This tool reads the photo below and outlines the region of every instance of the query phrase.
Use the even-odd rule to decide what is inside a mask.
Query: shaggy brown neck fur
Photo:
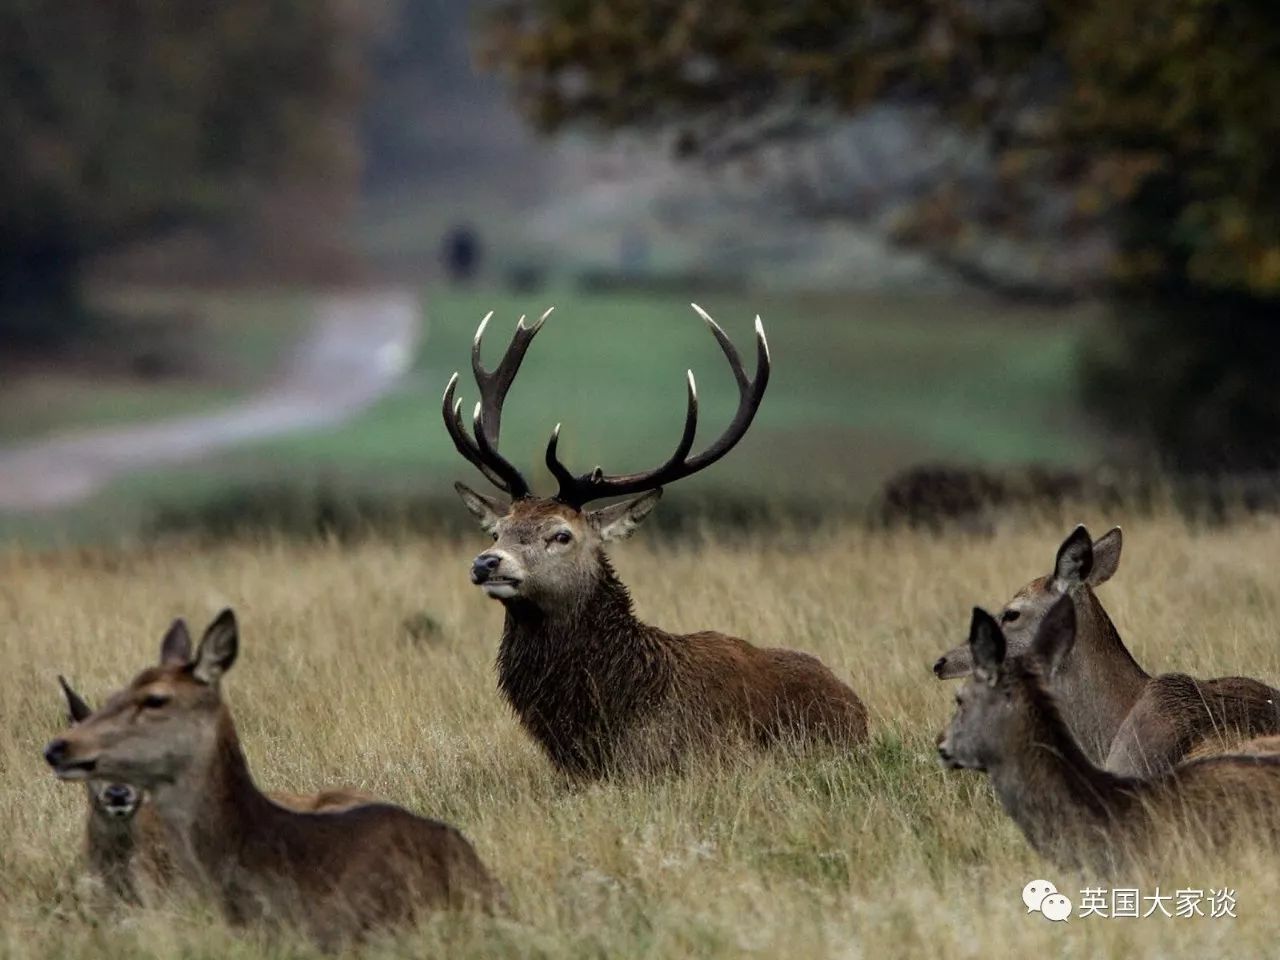
[[[634,616],[629,591],[618,579],[607,559],[602,556],[600,574],[592,590],[569,608],[550,612],[519,598],[506,602],[506,623],[497,661],[499,684],[523,726],[536,739],[559,769],[573,775],[599,775],[607,771],[620,731],[639,720],[667,695],[673,678],[667,633],[639,622]]]
[[[1036,669],[1025,663],[1011,666],[1012,696],[1024,701],[1028,721],[1022,742],[1012,745],[988,765],[991,782],[1005,810],[1023,831],[1033,847],[1064,865],[1077,866],[1089,861],[1080,859],[1103,838],[1103,832],[1122,816],[1133,800],[1132,782],[1095,766],[1076,742]]]
[[[1085,586],[1073,597],[1078,624],[1077,641],[1052,682],[1055,694],[1072,720],[1071,731],[1090,759],[1097,764],[1103,763],[1115,734],[1150,678],[1128,651],[1112,621],[1091,589]]]

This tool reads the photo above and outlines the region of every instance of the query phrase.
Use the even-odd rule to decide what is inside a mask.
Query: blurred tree
[[[1280,396],[1268,382],[1280,367],[1280,14],[1272,0],[1151,0],[1081,5],[1065,0],[719,0],[499,0],[484,22],[480,52],[488,64],[508,76],[524,112],[539,129],[551,134],[567,128],[663,131],[678,154],[716,162],[805,136],[838,118],[888,104],[933,115],[983,137],[998,174],[998,198],[983,204],[944,170],[892,226],[897,239],[923,246],[973,276],[973,236],[1026,234],[1039,209],[1067,205],[1057,222],[1065,233],[1103,226],[1114,239],[1114,252],[1102,276],[1118,300],[1119,333],[1111,347],[1086,363],[1091,397],[1116,423],[1143,431],[1176,463],[1195,466],[1255,463],[1274,454],[1280,430]],[[1252,357],[1237,356],[1238,344],[1247,342]]]
[[[78,313],[77,280],[87,259],[99,253],[179,223],[234,216],[293,173],[321,176],[350,160],[349,145],[336,134],[335,120],[353,109],[360,78],[355,6],[345,0],[225,0],[211,4],[178,4],[161,0],[0,0],[0,220],[0,339],[53,340]]]

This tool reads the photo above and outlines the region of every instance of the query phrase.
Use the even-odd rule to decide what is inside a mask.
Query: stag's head
[[[1113,528],[1096,541],[1092,540],[1086,528],[1081,524],[1059,546],[1052,572],[1033,580],[1017,592],[999,613],[998,618],[1005,639],[1012,655],[1021,655],[1030,647],[1046,615],[1064,595],[1073,598],[1106,582],[1117,571],[1122,547],[1122,533],[1119,527]],[[934,663],[933,671],[940,680],[966,676],[971,668],[971,644],[964,644],[944,654]]]
[[[237,658],[238,634],[234,613],[227,609],[209,626],[193,658],[190,654],[191,638],[183,621],[176,621],[164,638],[160,665],[144,670],[123,690],[111,697],[101,708],[80,719],[46,747],[45,758],[59,778],[69,780],[122,782],[146,791],[174,783],[188,768],[207,766],[216,748],[219,724],[225,711],[219,691],[219,679]]]
[[[1018,750],[1038,746],[1034,713],[1036,701],[1046,702],[1040,674],[1065,656],[1074,642],[1076,622],[1074,605],[1068,596],[1059,596],[1042,618],[1028,650],[1020,655],[1013,652],[999,623],[980,607],[973,610],[969,639],[972,673],[956,696],[956,713],[938,741],[938,753],[945,766],[985,771]]]
[[[546,447],[545,463],[560,487],[554,497],[535,497],[522,473],[497,451],[503,403],[529,346],[551,311],[529,326],[522,317],[499,365],[488,371],[480,360],[482,337],[492,313],[481,322],[472,346],[472,368],[481,394],[473,415],[473,435],[468,435],[462,419],[462,400],[454,398],[459,376],[451,378],[443,399],[444,421],[458,451],[507,497],[503,499],[482,495],[460,483],[455,486],[464,503],[495,542],[475,559],[470,576],[488,595],[505,602],[520,599],[548,608],[580,596],[599,576],[604,564],[603,544],[629,536],[658,503],[662,486],[701,471],[728,453],[747,431],[758,409],[770,376],[770,357],[761,320],[756,317],[757,363],[754,378],[747,377],[736,349],[721,328],[700,308],[693,304],[727,357],[739,389],[739,407],[727,430],[703,452],[691,455],[697,427],[698,399],[692,370],[687,373],[687,410],[682,436],[673,454],[662,465],[650,471],[620,475],[606,474],[601,466],[577,476],[561,463],[557,451],[560,428],[557,424]],[[598,509],[586,510],[587,503],[607,499],[616,501]]]

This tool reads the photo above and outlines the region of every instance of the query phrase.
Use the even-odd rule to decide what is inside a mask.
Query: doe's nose
[[[44,752],[44,756],[48,764],[53,767],[57,767],[66,759],[70,746],[67,740],[60,738],[52,741],[47,745]]]
[[[121,784],[110,784],[103,792],[104,799],[111,805],[122,806],[130,802],[132,795],[132,791],[127,785]]]
[[[485,582],[498,567],[502,559],[499,555],[491,553],[485,553],[478,556],[473,563],[471,574],[472,582],[478,584]]]

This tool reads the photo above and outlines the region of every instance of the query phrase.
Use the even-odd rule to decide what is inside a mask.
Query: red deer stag
[[[520,722],[562,773],[581,778],[601,777],[613,770],[656,769],[676,765],[690,748],[713,748],[733,741],[769,744],[785,740],[853,745],[866,739],[867,713],[857,695],[814,656],[785,649],[765,649],[715,631],[676,636],[636,619],[628,590],[614,573],[603,545],[629,536],[657,504],[662,486],[703,470],[727,454],[748,430],[763,397],[771,367],[762,323],[756,319],[758,359],[754,378],[747,377],[735,347],[716,323],[695,305],[727,358],[739,388],[739,408],[725,432],[701,453],[691,456],[698,416],[696,385],[690,370],[684,431],[675,451],[657,470],[610,476],[600,467],[579,476],[570,472],[557,457],[559,425],[551,435],[544,459],[560,487],[554,498],[535,497],[522,474],[498,450],[502,406],[527,350],[548,314],[529,327],[522,318],[500,364],[490,372],[481,363],[481,341],[489,316],[481,323],[472,347],[472,366],[481,394],[473,419],[474,438],[465,431],[453,375],[443,397],[444,422],[458,451],[511,499],[508,504],[456,484],[459,496],[495,542],[472,564],[472,581],[505,606],[505,624],[496,663],[500,687]],[[590,512],[583,509],[590,501],[631,496]]]
[[[1022,654],[1029,646],[1046,612],[1064,595],[1071,597],[1079,627],[1073,641],[1053,664],[1046,664],[1046,679],[1073,734],[1089,758],[1114,773],[1143,777],[1167,770],[1190,754],[1225,749],[1242,738],[1280,733],[1280,691],[1245,676],[1198,680],[1184,674],[1149,675],[1133,658],[1093,590],[1110,579],[1118,567],[1122,544],[1121,529],[1114,528],[1095,542],[1081,525],[1060,546],[1052,573],[1029,582],[998,615],[1013,652]],[[941,656],[934,665],[934,673],[943,679],[967,675],[971,662],[968,646],[961,646]]]
[[[122,782],[95,780],[85,780],[87,807],[85,838],[85,855],[90,874],[113,896],[132,903],[140,903],[142,889],[160,889],[173,878],[173,859],[168,851],[164,828],[143,791]],[[273,802],[300,812],[319,812],[339,810],[374,801],[372,797],[360,791],[342,788],[311,794],[299,794],[276,791],[266,794]],[[161,650],[161,664],[185,664],[190,660],[191,639],[184,623],[179,620],[166,635]],[[93,708],[59,675],[58,680],[66,700],[68,721],[72,726],[81,723],[91,715]]]
[[[1150,866],[1194,841],[1209,851],[1236,841],[1274,851],[1280,836],[1280,757],[1273,755],[1224,755],[1189,761],[1148,779],[1121,776],[1099,768],[1087,757],[1060,714],[1043,666],[1059,661],[1075,641],[1076,613],[1072,600],[1061,596],[1043,615],[1032,639],[1023,653],[1014,653],[994,617],[975,608],[970,630],[972,674],[958,694],[955,714],[937,744],[941,760],[949,767],[986,771],[1001,805],[1036,850],[1063,868],[1120,871],[1139,864]]]
[[[470,843],[454,828],[385,803],[370,803],[330,812],[296,812],[274,803],[255,786],[220,689],[220,679],[236,660],[239,630],[229,609],[212,622],[190,662],[166,662],[141,672],[127,687],[48,745],[44,757],[61,779],[118,781],[146,791],[181,870],[213,896],[230,922],[281,921],[300,927],[325,946],[394,922],[408,920],[424,909],[490,904],[497,890]]]

